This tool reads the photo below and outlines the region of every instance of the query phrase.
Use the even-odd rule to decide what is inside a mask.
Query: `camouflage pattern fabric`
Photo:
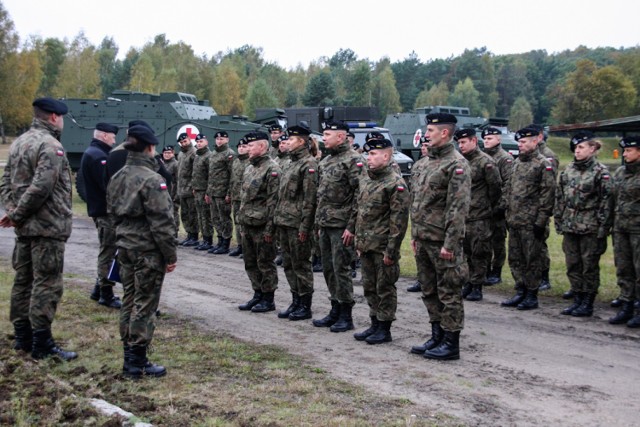
[[[98,280],[101,286],[113,286],[115,283],[108,279],[109,271],[117,249],[116,242],[116,235],[113,217],[107,216],[93,218],[95,224],[98,232],[99,246],[100,244],[97,264]]]
[[[174,212],[174,218],[176,226],[176,237],[179,230],[180,224],[180,218],[179,214],[180,204],[180,199],[178,195],[178,162],[175,157],[168,160],[164,160],[165,167],[172,177],[172,182],[170,194],[171,198],[173,202]]]
[[[312,247],[312,239],[310,234],[305,242],[299,241],[299,229],[286,226],[278,226],[278,240],[282,249],[283,261],[282,265],[291,290],[301,296],[313,293],[314,289],[314,283],[312,265],[310,260]]]
[[[232,165],[230,181],[227,197],[232,201],[233,211],[233,220],[235,228],[236,240],[238,244],[242,244],[241,234],[242,228],[238,218],[238,214],[240,206],[243,178],[244,171],[249,163],[248,162],[248,154],[240,154],[234,158]]]
[[[205,198],[205,192],[203,191],[194,190],[195,208],[196,206],[198,228],[202,234],[203,238],[209,238],[213,236],[213,226],[212,221],[211,210],[210,205],[206,203]]]
[[[467,222],[465,237],[463,243],[463,248],[469,271],[469,283],[477,285],[484,284],[487,274],[487,268],[491,259],[491,238],[492,234],[491,223],[489,219],[483,219],[474,221]]]
[[[543,249],[543,239],[539,239],[534,236],[532,228],[520,227],[509,227],[508,254],[508,260],[512,275],[517,286],[522,283],[529,290],[533,290],[538,289],[541,279],[541,274],[543,270],[544,261],[541,256]],[[545,233],[545,240],[548,233]]]
[[[554,182],[557,182],[557,179],[559,171],[559,159],[555,153],[547,146],[546,142],[542,141],[538,145],[538,149],[540,152],[552,166],[554,175]],[[550,257],[547,243],[546,238],[543,243],[542,258],[543,258],[542,271],[549,271],[550,267]]]
[[[620,289],[620,299],[624,301],[631,301],[640,300],[640,234],[636,233],[614,232],[613,237],[614,258],[616,269],[617,282]]]
[[[209,169],[207,193],[211,198],[210,211],[213,227],[216,231],[218,236],[226,239],[230,239],[233,231],[233,224],[231,218],[232,207],[231,203],[224,200],[229,193],[231,182],[232,166],[235,156],[235,152],[229,148],[228,143],[220,146],[215,146],[215,151],[209,156]]]
[[[567,233],[563,235],[562,248],[565,255],[567,274],[573,292],[597,293],[600,285],[600,271],[599,264],[601,256],[607,250],[607,238],[598,238],[595,233],[587,234],[581,234]]]
[[[322,257],[323,273],[330,295],[331,300],[346,304],[354,305],[353,292],[353,287],[350,264],[354,254],[343,243],[342,235],[345,230],[338,228],[320,227],[319,242]]]
[[[399,277],[400,269],[398,261],[389,266],[385,265],[383,261],[384,254],[375,252],[367,252],[361,254],[363,292],[369,306],[369,317],[374,317],[381,321],[392,321],[397,320],[395,316],[397,309],[397,292],[396,283]]]
[[[195,158],[195,148],[190,144],[185,147],[180,147],[181,151],[178,162],[178,173],[177,177],[178,185],[178,196],[181,198],[188,198],[193,197],[192,179],[193,171],[193,165]]]
[[[198,219],[195,199],[192,194],[192,197],[180,197],[180,218],[182,222],[184,228],[187,233],[194,235],[197,237],[199,233]]]

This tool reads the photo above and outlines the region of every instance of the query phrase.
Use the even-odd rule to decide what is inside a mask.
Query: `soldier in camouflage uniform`
[[[612,185],[608,168],[595,159],[601,144],[591,132],[580,132],[571,139],[570,147],[576,157],[561,174],[556,191],[556,200],[554,210],[554,220],[556,231],[563,236],[563,249],[565,256],[568,277],[575,303],[561,311],[562,315],[572,315],[578,317],[592,316],[593,312],[593,305],[600,283],[600,274],[599,263],[601,255],[606,251],[607,236],[611,227],[612,215],[610,208]]]
[[[634,300],[640,300],[640,140],[640,136],[628,136],[621,140],[620,145],[623,149],[624,165],[618,168],[614,175],[614,190],[613,194],[614,208],[613,234],[614,256],[618,284],[620,291],[621,306],[619,312],[608,321],[612,324],[621,324],[626,323],[628,327],[635,328],[640,327],[640,311],[636,311],[634,317]]]
[[[370,309],[371,326],[365,330],[354,334],[354,338],[359,341],[365,340],[368,344],[378,344],[392,341],[390,327],[395,318],[397,306],[397,290],[396,285],[400,272],[399,264],[401,244],[407,229],[411,196],[403,178],[396,173],[391,164],[393,157],[393,144],[388,139],[371,139],[364,144],[364,151],[368,154],[367,159],[368,169],[362,176],[357,203],[358,208],[356,224],[356,246],[362,265],[362,282],[365,296]]]
[[[288,140],[288,136],[285,132],[284,134],[277,138],[277,155],[274,159],[279,166],[282,171],[285,172],[287,166],[290,161],[289,152]],[[283,251],[279,239],[279,232],[276,236],[276,254],[275,263],[279,266],[283,265]]]
[[[501,147],[501,130],[493,127],[489,127],[482,130],[482,136],[484,143],[484,152],[490,155],[497,164],[502,182],[502,190],[503,196],[498,207],[493,214],[491,244],[492,255],[488,264],[488,272],[485,284],[490,285],[494,285],[502,282],[501,275],[506,258],[506,247],[507,229],[505,217],[505,209],[504,190],[507,186],[513,170],[513,156]]]
[[[269,154],[271,158],[275,160],[280,152],[279,148],[280,138],[285,134],[283,128],[280,124],[274,124],[269,127],[269,131],[270,135],[271,145],[269,149]]]
[[[248,148],[246,140],[242,137],[238,144],[238,155],[233,160],[230,180],[230,184],[228,188],[228,193],[225,199],[232,204],[233,210],[233,219],[235,227],[236,239],[237,247],[228,254],[233,257],[241,256],[243,252],[242,248],[241,225],[238,220],[241,198],[241,194],[244,171],[248,164]]]
[[[464,252],[469,269],[469,280],[462,289],[462,297],[469,301],[479,301],[483,299],[482,288],[483,284],[486,279],[487,266],[491,258],[491,239],[492,227],[491,220],[498,207],[502,193],[502,183],[498,168],[492,157],[479,149],[475,129],[460,129],[455,134],[455,139],[459,146],[460,151],[469,163],[471,175],[471,200],[468,214],[465,225]]]
[[[229,137],[227,131],[220,131],[215,133],[215,151],[210,155],[209,162],[209,169],[207,193],[211,208],[211,216],[218,238],[218,244],[210,248],[207,252],[215,254],[228,254],[233,228],[231,217],[232,204],[227,199],[230,186],[232,164],[235,157],[235,152],[229,148]]]
[[[255,294],[251,299],[237,308],[241,310],[249,310],[260,313],[275,310],[274,295],[278,282],[277,270],[274,262],[275,254],[274,238],[275,234],[274,215],[277,202],[281,171],[277,164],[268,155],[269,140],[265,132],[256,131],[246,134],[245,138],[248,143],[249,163],[245,171],[243,178],[241,202],[238,219],[242,226],[243,250],[245,268]]]
[[[354,303],[352,278],[350,274],[350,264],[352,257],[348,247],[352,246],[355,235],[355,222],[357,214],[357,197],[361,172],[364,165],[362,157],[351,149],[346,141],[347,125],[339,122],[326,123],[322,138],[329,155],[320,162],[319,171],[318,205],[316,212],[316,223],[319,228],[319,235],[324,277],[328,287],[332,307],[330,313],[323,318],[314,320],[313,325],[319,327],[330,327],[331,332],[342,332],[353,329],[352,310]]]
[[[170,194],[174,208],[174,217],[176,228],[176,238],[178,234],[180,223],[179,215],[180,201],[178,194],[178,162],[175,157],[174,147],[172,145],[168,145],[163,148],[162,153],[163,160],[165,167],[172,177],[172,184]]]
[[[211,213],[209,206],[211,202],[207,194],[209,171],[209,159],[211,155],[208,145],[208,140],[206,136],[202,134],[198,134],[195,139],[196,143],[196,152],[193,164],[192,181],[191,183],[193,190],[198,218],[198,225],[203,237],[203,242],[194,248],[197,250],[208,250],[212,247],[213,233],[213,227]]]
[[[287,309],[277,314],[279,318],[287,318],[294,321],[308,319],[312,317],[313,272],[311,262],[312,236],[317,202],[317,173],[318,165],[316,160],[309,151],[309,141],[310,129],[300,126],[293,126],[288,128],[287,150],[290,154],[290,159],[281,179],[277,205],[275,212],[275,221],[282,250],[284,271],[292,293],[292,302]]]
[[[429,140],[424,136],[420,138],[420,158],[414,164],[411,171],[410,183],[412,200],[411,205],[414,201],[415,194],[414,190],[418,184],[425,169],[428,165],[428,146]],[[407,287],[407,292],[421,292],[422,288],[420,281],[416,280],[413,284]]]
[[[10,303],[10,321],[14,324],[16,342],[13,349],[31,352],[33,357],[38,359],[53,355],[65,360],[76,359],[77,353],[58,348],[52,337],[51,328],[57,307],[63,293],[63,269],[65,244],[72,231],[72,187],[69,163],[59,139],[64,126],[64,116],[67,112],[67,106],[62,102],[49,98],[40,98],[33,102],[34,118],[30,129],[12,143],[0,186],[0,200],[6,212],[0,219],[0,227],[14,227],[16,238],[12,261],[15,274]]]
[[[154,318],[159,302],[164,276],[175,269],[177,262],[173,205],[165,180],[156,172],[155,147],[159,143],[152,131],[142,125],[129,128],[125,149],[129,152],[125,166],[113,176],[108,186],[107,200],[109,213],[115,218],[118,251],[117,258],[124,290],[119,329],[124,351],[123,375],[138,378],[144,375],[158,377],[165,375],[167,370],[162,366],[153,364],[147,360],[147,350],[152,340],[155,327]]]
[[[426,137],[430,140],[429,151],[429,163],[412,191],[414,195],[411,210],[412,232],[412,246],[415,255],[418,272],[418,278],[422,285],[422,300],[428,311],[432,330],[432,337],[422,345],[412,347],[411,352],[430,359],[449,360],[459,359],[459,335],[464,326],[464,309],[461,295],[462,285],[468,281],[468,269],[464,258],[463,245],[465,222],[469,209],[470,201],[471,177],[469,164],[460,153],[456,151],[452,141],[457,121],[456,117],[445,112],[426,115]]]
[[[538,290],[544,265],[542,258],[544,242],[548,236],[548,223],[554,207],[555,185],[554,171],[553,167],[538,150],[538,133],[536,128],[526,127],[514,134],[519,147],[519,155],[514,164],[513,173],[506,191],[506,218],[509,232],[508,253],[508,260],[515,283],[516,295],[502,302],[502,306],[515,307],[520,310],[528,310],[538,308]]]
[[[195,158],[195,149],[187,133],[181,133],[177,140],[181,151],[178,162],[178,196],[180,200],[180,212],[183,225],[187,234],[187,238],[179,243],[182,246],[199,246],[199,232],[196,206],[193,192],[192,183],[193,165]]]

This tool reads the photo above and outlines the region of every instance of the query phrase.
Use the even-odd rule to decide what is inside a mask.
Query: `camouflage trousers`
[[[184,227],[186,232],[193,235],[198,236],[199,232],[198,220],[196,207],[195,203],[195,199],[192,197],[181,197],[180,200],[180,218]]]
[[[233,231],[233,226],[231,218],[232,204],[226,202],[224,197],[212,197],[210,207],[212,222],[218,238],[230,239]]]
[[[56,312],[57,307],[63,293],[63,272],[65,241],[41,237],[16,237],[12,258],[12,265],[15,272],[14,282],[11,293],[10,314],[10,321],[30,321],[33,329],[50,329]]]
[[[464,255],[468,265],[469,273],[469,283],[479,285],[485,283],[487,272],[487,267],[491,258],[491,223],[489,219],[484,220],[470,221],[465,224],[465,234],[463,246]]]
[[[550,233],[548,224],[545,228],[545,233],[544,238],[542,244],[541,268],[541,272],[548,272],[550,269],[550,258],[547,241]]]
[[[461,293],[463,285],[468,281],[468,267],[464,259],[463,246],[461,241],[457,248],[453,248],[454,254],[454,260],[445,260],[440,257],[440,252],[444,242],[416,240],[416,250],[415,257],[417,266],[418,278],[421,284],[423,302],[428,312],[431,323],[440,322],[443,329],[450,332],[462,331],[464,324],[464,309]]]
[[[321,253],[319,241],[319,230],[318,228],[314,226],[314,228],[312,232],[312,254],[315,256],[321,257]]]
[[[233,210],[233,224],[234,222],[236,241],[238,245],[242,245],[242,227],[239,222],[238,220],[238,216],[241,204],[240,201],[234,201],[232,202]]]
[[[352,260],[352,249],[344,245],[342,237],[344,229],[340,228],[334,228],[320,227],[319,241],[323,265],[323,273],[330,295],[331,300],[344,304],[354,304],[353,293],[353,285],[350,270],[350,264]]]
[[[243,225],[243,234],[242,239],[245,270],[251,282],[252,287],[254,291],[273,292],[277,289],[278,281],[277,269],[274,261],[276,251],[274,242],[269,243],[265,242],[264,237],[265,228],[261,226],[256,227],[254,226]]]
[[[312,243],[310,234],[305,242],[300,242],[297,228],[280,226],[278,229],[279,242],[282,249],[283,261],[282,265],[288,282],[292,292],[296,293],[301,296],[314,293],[314,283],[312,265],[310,260]]]
[[[196,191],[194,196],[198,222],[198,227],[203,237],[213,237],[213,228],[210,207],[205,201],[204,198],[205,192]]]
[[[618,285],[620,288],[620,299],[624,301],[629,301],[640,300],[640,234],[634,234],[618,232],[613,232],[613,238],[614,256]]]
[[[375,252],[366,252],[361,254],[362,283],[363,287],[364,295],[370,308],[369,317],[375,317],[380,321],[394,321],[397,308],[397,292],[396,283],[399,277],[400,270],[399,265],[399,258],[394,264],[389,266],[385,265],[383,261],[384,254]]]
[[[180,226],[180,218],[179,214],[180,210],[180,200],[176,199],[177,200],[173,200],[174,216],[176,232],[175,230],[175,236],[177,237],[179,232]]]
[[[121,339],[124,344],[139,346],[147,346],[151,343],[155,328],[155,314],[159,304],[162,286],[165,274],[166,264],[161,254],[153,252],[144,252],[128,249],[119,248],[117,257],[124,291],[120,313],[119,327]]]
[[[116,236],[113,218],[109,216],[92,218],[95,224],[98,232],[99,246],[100,244],[97,265],[98,280],[101,287],[114,286],[115,283],[107,278],[109,273],[110,268],[117,249],[116,244]]]
[[[599,263],[601,255],[606,251],[607,245],[606,238],[602,239],[598,239],[596,234],[580,234],[564,233],[562,246],[565,256],[567,274],[572,290],[576,292],[597,293],[600,285],[600,272]]]
[[[535,239],[532,228],[518,227],[519,228],[512,227],[509,229],[508,252],[508,256],[509,266],[517,288],[521,283],[529,290],[533,290],[538,289],[541,279],[541,275],[544,263],[543,256],[543,252],[544,240]]]
[[[490,257],[491,260],[488,266],[489,270],[501,270],[505,263],[506,257],[506,248],[507,228],[505,220],[500,220],[494,221],[491,238],[492,257]]]

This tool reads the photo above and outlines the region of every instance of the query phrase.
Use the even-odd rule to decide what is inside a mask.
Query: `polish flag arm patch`
[[[64,156],[64,151],[60,149],[59,148],[56,152],[56,155],[59,156]]]
[[[276,177],[278,176],[278,172],[274,172],[276,171],[272,172],[271,171],[271,175],[272,177]]]
[[[398,185],[397,187],[397,191],[399,192],[403,192],[405,191],[405,187],[401,185]]]
[[[167,190],[167,186],[166,183],[162,182],[160,185],[160,190]]]
[[[462,168],[456,168],[455,170],[455,174],[458,175],[460,175],[464,173],[464,169]]]
[[[314,174],[315,173],[315,169],[311,168],[309,168],[308,171],[310,174]]]
[[[551,166],[546,166],[546,170],[549,171],[553,171],[553,167]]]
[[[357,167],[361,167],[359,168],[363,167],[363,163],[362,162],[358,162],[356,163]]]
[[[108,160],[101,160],[101,164],[104,165],[106,165],[107,161]]]

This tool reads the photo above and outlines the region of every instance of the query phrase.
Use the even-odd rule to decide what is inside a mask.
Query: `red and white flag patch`
[[[162,182],[160,185],[160,189],[163,190],[167,190],[167,186],[166,183]]]
[[[315,169],[311,168],[309,168],[308,171],[310,174],[314,174],[315,173]]]
[[[608,180],[610,179],[610,176],[608,175],[603,175],[603,179]]]
[[[273,177],[277,177],[278,176],[278,172],[271,172],[271,176]]]
[[[400,192],[404,192],[405,189],[404,186],[399,185],[398,187],[397,185],[397,191]]]
[[[363,167],[363,163],[362,162],[358,162],[356,163],[357,167]]]
[[[106,165],[107,161],[105,160],[101,160],[101,164],[104,165]]]
[[[59,149],[56,151],[56,155],[59,156],[64,156],[64,151]]]
[[[553,171],[553,167],[551,166],[546,166],[546,170],[549,171]]]
[[[462,174],[464,173],[464,169],[462,168],[456,168],[455,170],[455,174],[458,175]]]

